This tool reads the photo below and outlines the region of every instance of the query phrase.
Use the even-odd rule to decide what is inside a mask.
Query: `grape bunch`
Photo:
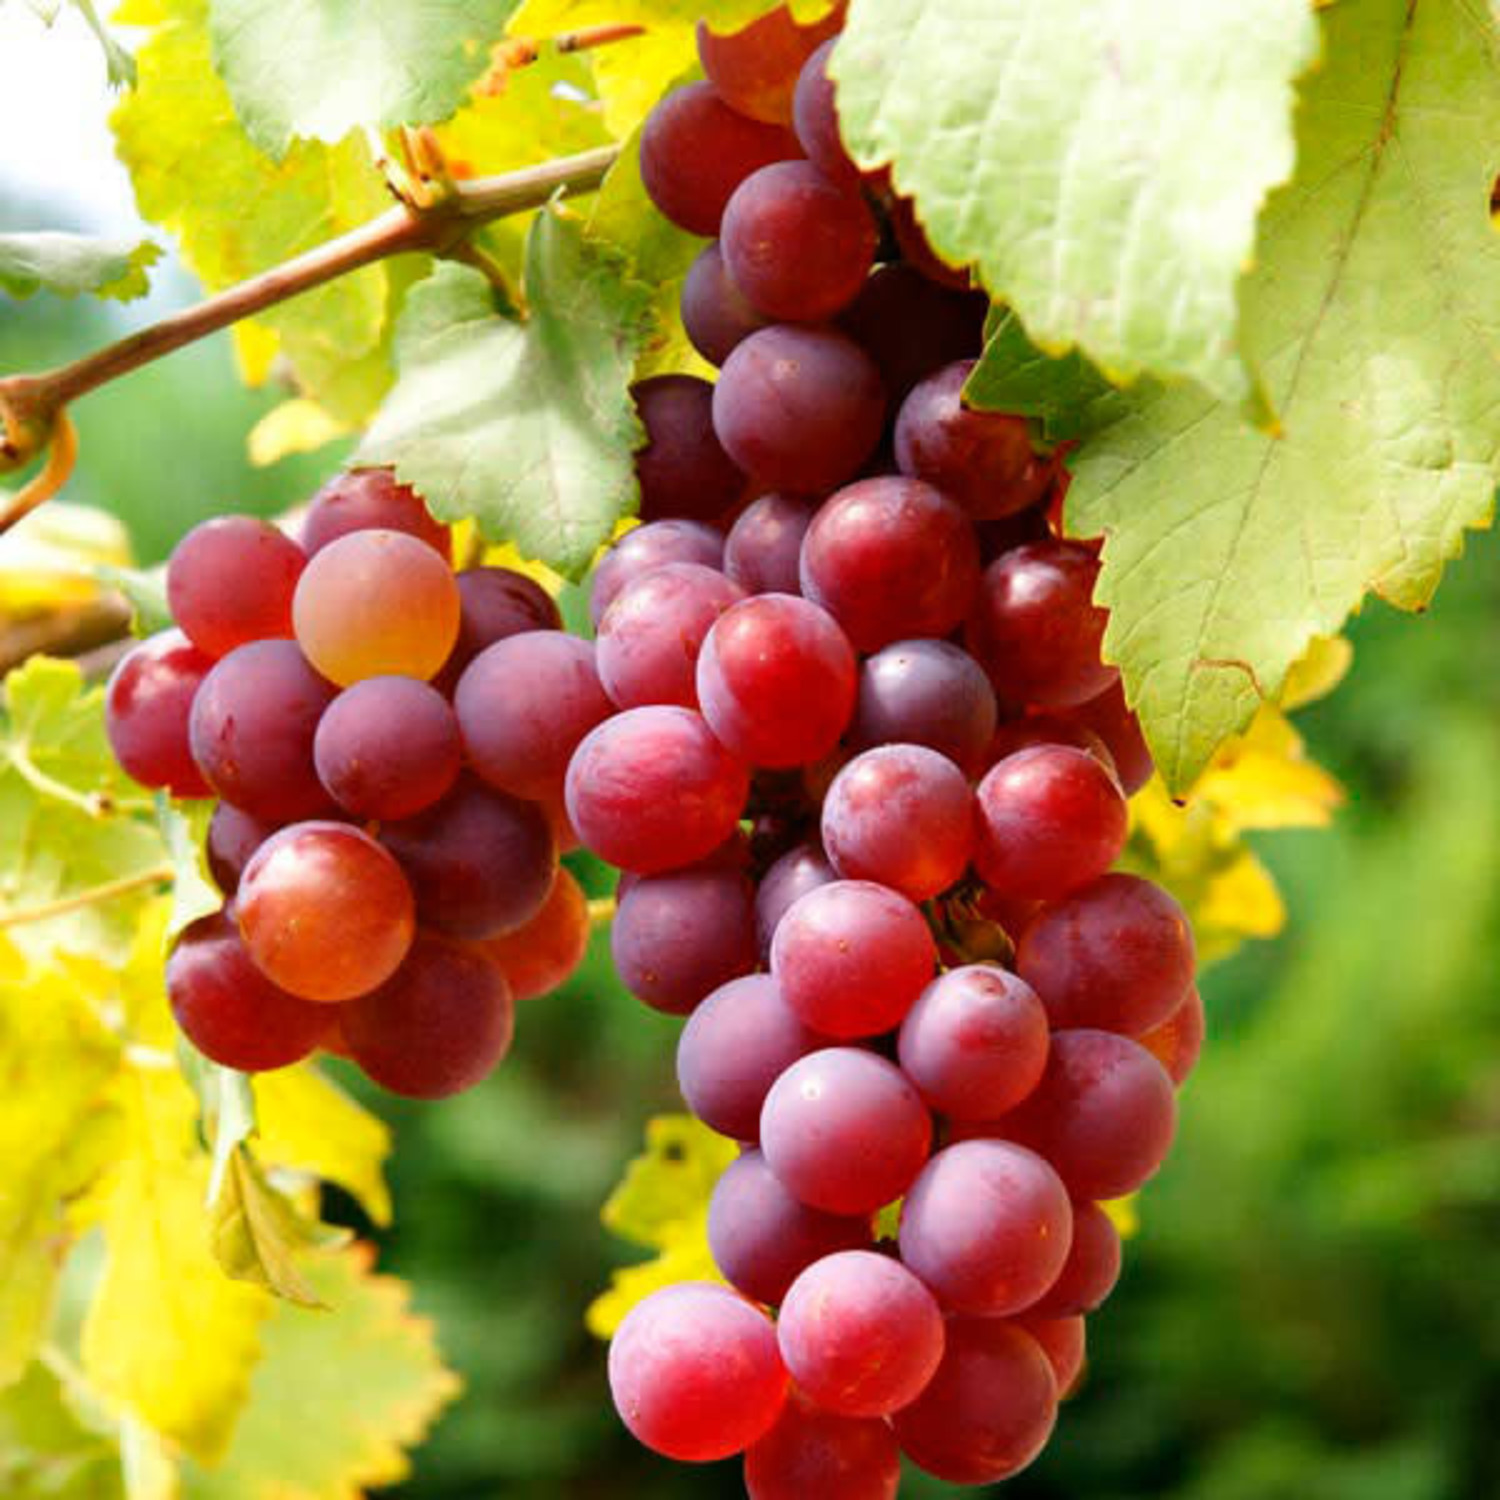
[[[248,1072],[284,1067],[321,1048],[348,1056],[382,1087],[413,1098],[440,1098],[478,1083],[510,1048],[516,1002],[552,990],[580,964],[590,931],[587,899],[558,856],[573,844],[562,808],[563,776],[574,745],[613,710],[593,668],[593,646],[563,632],[555,601],[527,576],[498,566],[452,571],[450,534],[385,469],[341,473],[312,499],[297,540],[255,517],[229,515],[200,524],[178,544],[167,569],[167,596],[177,627],[140,643],[118,664],[106,691],[106,725],[117,759],[137,780],[181,798],[215,797],[206,856],[226,904],[185,930],[167,964],[168,999],[183,1034],[211,1061]]]
[[[1016,1474],[1043,1448],[1084,1363],[1084,1318],[1107,1298],[1121,1269],[1121,1242],[1105,1204],[1139,1189],[1164,1160],[1204,1030],[1190,925],[1169,893],[1115,868],[1127,839],[1127,799],[1151,777],[1151,759],[1102,647],[1095,548],[1059,535],[1060,465],[1034,452],[1022,419],[967,409],[961,393],[979,351],[985,300],[927,247],[913,210],[843,153],[826,65],[839,20],[799,27],[783,9],[728,37],[698,29],[705,80],[670,93],[643,127],[640,165],[649,196],[674,224],[708,238],[681,295],[684,327],[719,379],[664,378],[636,390],[650,443],[639,459],[643,524],[606,553],[591,580],[599,678],[614,710],[579,743],[566,772],[566,813],[582,844],[623,871],[611,947],[623,983],[655,1010],[686,1018],[676,1055],[680,1090],[696,1116],[743,1148],[714,1189],[709,1244],[725,1283],[674,1285],[634,1307],[612,1342],[608,1373],[619,1414],[636,1438],[663,1455],[694,1463],[742,1455],[750,1500],[877,1500],[897,1494],[900,1456],[952,1483],[982,1485]]]

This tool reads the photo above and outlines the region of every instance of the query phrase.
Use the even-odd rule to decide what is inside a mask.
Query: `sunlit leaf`
[[[125,302],[146,295],[149,288],[146,272],[161,256],[160,247],[148,240],[102,239],[64,232],[0,233],[0,290],[21,299],[43,290],[70,298],[84,293]]]

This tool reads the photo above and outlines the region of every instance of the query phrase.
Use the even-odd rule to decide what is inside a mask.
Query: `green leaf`
[[[254,1376],[251,1398],[224,1460],[210,1470],[189,1462],[183,1469],[183,1500],[361,1500],[366,1489],[396,1483],[410,1472],[404,1450],[420,1441],[439,1411],[459,1393],[460,1381],[441,1363],[430,1323],[410,1313],[408,1288],[397,1279],[372,1274],[373,1252],[364,1244],[340,1252],[309,1257],[306,1269],[310,1285],[331,1312],[314,1312],[281,1302],[263,1331],[264,1357]]]
[[[1277,698],[1288,670],[1316,636],[1332,636],[1368,590],[1407,610],[1429,601],[1446,560],[1461,552],[1465,528],[1489,524],[1500,463],[1500,304],[1500,244],[1488,218],[1494,142],[1500,135],[1500,63],[1492,21],[1462,0],[1347,0],[1320,12],[1328,66],[1307,80],[1298,119],[1299,176],[1267,207],[1255,269],[1243,287],[1243,323],[1285,429],[1277,438],[1245,428],[1234,408],[1184,388],[1143,393],[1127,417],[1079,449],[1066,511],[1070,531],[1107,537],[1098,596],[1113,611],[1104,651],[1120,665],[1162,775],[1175,792],[1189,787],[1222,741],[1247,726],[1261,701]]]
[[[166,933],[168,940],[174,938],[196,920],[220,909],[225,900],[209,875],[205,852],[205,840],[214,805],[206,801],[175,805],[163,792],[157,792],[156,803],[159,825],[173,871],[172,909]]]
[[[1110,424],[1128,409],[1128,399],[1076,350],[1058,360],[1042,354],[1028,338],[1017,315],[1008,308],[992,310],[983,353],[964,388],[964,402],[978,408],[1027,416],[1039,420],[1046,440],[1054,443],[1081,437]]]
[[[472,80],[486,69],[488,49],[500,38],[511,6],[492,0],[211,0],[211,27],[215,61],[250,138],[279,160],[295,137],[336,143],[358,128],[433,123],[453,115]]]
[[[211,292],[238,282],[366,222],[388,206],[388,197],[361,138],[332,147],[317,143],[296,146],[279,164],[258,150],[236,118],[228,92],[211,65],[206,0],[130,0],[116,19],[156,27],[138,54],[139,85],[112,116],[119,154],[130,171],[141,212],[179,237],[183,259]],[[265,378],[278,341],[306,393],[347,421],[364,420],[383,390],[381,346],[394,272],[377,264],[347,275],[262,314],[241,329],[241,351],[254,347],[253,376]]]
[[[0,1396],[0,1492],[9,1500],[126,1500],[118,1453],[112,1443],[84,1426],[70,1408],[60,1380],[40,1363],[33,1364],[19,1382]]]
[[[359,453],[360,463],[395,466],[400,477],[421,491],[435,517],[450,522],[473,516],[489,541],[514,541],[522,553],[577,578],[621,517],[638,503],[632,452],[645,438],[629,394],[633,366],[647,330],[647,291],[626,278],[615,254],[585,237],[580,218],[556,206],[536,219],[528,241],[525,284],[530,317],[523,324],[498,315],[486,279],[466,267],[445,264],[411,294],[397,335],[399,381],[376,418]]]
[[[175,623],[167,599],[165,583],[165,566],[146,570],[106,564],[95,568],[94,575],[101,584],[115,589],[123,595],[132,608],[131,632],[140,638],[172,628]]]
[[[1254,364],[1243,352],[1235,289],[1254,249],[1256,218],[1267,193],[1293,169],[1293,82],[1316,57],[1317,28],[1306,0],[1230,0],[1199,6],[1164,0],[1122,7],[1109,1],[993,0],[936,6],[923,0],[856,4],[832,61],[844,133],[858,161],[870,167],[892,162],[896,188],[915,200],[933,246],[953,264],[977,264],[984,286],[1016,309],[1034,342],[1053,354],[1077,345],[1108,375],[1123,382],[1145,372],[1197,380],[1227,402],[1257,405]]]
[[[0,234],[0,288],[16,298],[25,298],[42,289],[70,298],[84,293],[125,301],[144,296],[149,289],[146,270],[160,258],[160,248],[151,241],[118,238],[106,239],[62,232]]]
[[[126,777],[113,759],[103,728],[103,689],[86,689],[77,664],[37,657],[5,678],[0,729],[0,923],[23,952],[42,960],[58,949],[119,959],[127,953],[150,892],[147,883],[107,901],[91,902],[40,920],[17,921],[35,909],[163,867],[162,843],[152,820],[149,796]]]

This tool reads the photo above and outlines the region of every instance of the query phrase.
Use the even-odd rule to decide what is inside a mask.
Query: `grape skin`
[[[828,73],[828,62],[837,38],[829,38],[809,55],[798,78],[793,95],[793,123],[799,143],[809,159],[832,180],[852,187],[859,185],[861,173],[843,145],[836,110],[834,85]]]
[[[773,492],[758,498],[742,512],[728,533],[724,549],[724,572],[749,594],[798,594],[800,587],[800,548],[813,514],[811,505],[799,499]]]
[[[511,1045],[514,1022],[514,1002],[502,973],[476,947],[422,931],[402,965],[381,988],[352,1002],[340,1013],[340,1029],[351,1056],[375,1083],[404,1097],[429,1100],[445,1098],[478,1084],[500,1063]]]
[[[1034,1312],[1028,1312],[1025,1316],[1016,1320],[1016,1325],[1036,1340],[1052,1366],[1060,1399],[1065,1400],[1074,1393],[1083,1369],[1086,1350],[1085,1320],[1080,1316],[1043,1318]]]
[[[789,1006],[816,1032],[843,1040],[873,1036],[899,1025],[932,977],[937,960],[936,946],[920,909],[897,892],[869,881],[840,880],[821,886],[802,897],[789,909],[776,928],[771,950],[771,969]]]
[[[342,472],[326,483],[312,499],[302,525],[300,539],[305,554],[310,558],[337,539],[352,532],[375,529],[401,531],[425,543],[446,562],[451,561],[451,538],[448,529],[432,517],[414,489],[399,482],[388,468],[362,468]]]
[[[866,1249],[828,1255],[804,1270],[784,1296],[776,1326],[783,1362],[800,1389],[823,1410],[849,1417],[884,1417],[915,1400],[931,1379],[943,1356],[945,1323],[936,1301],[920,1280],[896,1260]]]
[[[1043,1157],[1014,1143],[991,1140],[968,1140],[947,1146],[932,1157],[909,1190],[901,1212],[900,1243],[902,1260],[952,1310],[982,1316],[1008,1316],[1034,1305],[1057,1280],[1067,1260],[1072,1238],[1072,1207],[1063,1181]]]
[[[707,1462],[740,1454],[772,1428],[786,1401],[788,1382],[769,1319],[733,1292],[718,1285],[688,1282],[658,1290],[630,1311],[611,1342],[608,1359],[610,1390],[622,1420],[639,1442],[659,1453],[685,1462]]]
[[[459,589],[447,565],[432,549],[404,532],[385,530],[355,531],[324,546],[309,562],[298,581],[292,605],[296,639],[316,670],[342,687],[373,676],[402,675],[427,680],[437,674],[450,655],[458,636],[461,608]]]
[[[861,666],[857,704],[848,740],[861,749],[894,742],[923,745],[942,754],[973,776],[987,767],[998,716],[995,696],[983,669],[967,652],[943,640],[917,639],[894,642],[868,657]]]
[[[900,1447],[919,1468],[951,1483],[973,1485],[992,1483],[1019,1473],[1041,1452],[1051,1434],[1057,1415],[1057,1386],[1052,1364],[1036,1339],[1016,1325],[999,1319],[953,1318],[947,1323],[945,1355],[932,1381],[916,1401],[893,1416],[892,1423]]]
[[[839,1216],[871,1214],[905,1192],[925,1162],[931,1140],[931,1119],[914,1088],[895,1065],[867,1051],[837,1046],[810,1054],[788,1068],[771,1088],[761,1115],[760,1141],[768,1164],[784,1186],[805,1204]]]
[[[915,902],[926,901],[955,883],[965,872],[975,845],[974,797],[963,774],[950,760],[925,746],[888,743],[852,758],[835,778],[826,795],[821,816],[822,842],[835,869],[844,879],[873,881],[887,886]]]
[[[175,629],[156,634],[131,648],[112,671],[105,693],[105,728],[114,756],[126,773],[145,786],[166,789],[176,798],[207,797],[212,790],[191,750],[189,728],[192,706],[199,687],[214,668],[213,660]]]
[[[281,826],[255,818],[229,803],[220,801],[216,806],[210,819],[205,842],[205,852],[211,875],[226,898],[235,893],[245,866],[256,850]]]
[[[819,1410],[794,1390],[777,1425],[745,1453],[744,1478],[748,1500],[896,1500],[900,1482],[899,1450],[889,1425],[879,1420],[843,1418]]]
[[[639,515],[645,522],[677,517],[713,521],[734,505],[745,487],[745,476],[724,451],[712,426],[712,385],[696,376],[676,374],[654,377],[632,386],[632,395],[646,433],[646,444],[635,454],[635,470],[640,489]]]
[[[587,898],[574,875],[567,868],[559,868],[550,895],[535,916],[511,933],[485,940],[480,946],[488,959],[502,970],[515,1001],[529,1000],[550,992],[566,982],[582,963],[590,941],[591,921]]]
[[[1165,1021],[1139,1038],[1140,1043],[1160,1061],[1175,1085],[1181,1087],[1192,1073],[1200,1057],[1206,1034],[1206,1017],[1204,1005],[1198,989],[1194,985],[1187,996]]]
[[[688,1015],[715,989],[754,968],[753,890],[745,877],[734,870],[699,867],[646,876],[634,882],[620,900],[611,931],[611,951],[621,982],[638,998],[663,1014]]]
[[[720,441],[739,467],[766,486],[796,494],[815,494],[829,491],[853,477],[879,445],[888,401],[875,363],[855,341],[831,328],[777,323],[747,336],[729,355],[714,389],[713,418]]]
[[[251,857],[240,880],[236,901],[238,928],[257,967],[276,985],[303,1000],[341,1002],[369,992],[390,977],[408,954],[415,930],[415,905],[411,888],[388,851],[359,829],[343,823],[316,821],[294,824],[273,835]]]
[[[293,641],[276,640],[248,643],[221,659],[206,676],[193,699],[189,722],[189,736],[193,758],[207,783],[217,795],[257,818],[276,823],[317,816],[331,810],[332,802],[316,775],[313,748],[317,723],[337,690],[314,671]]]
[[[741,601],[724,612],[709,631],[697,659],[696,688],[703,715],[716,736],[737,756],[757,767],[791,767],[816,761],[835,747],[853,712],[857,687],[856,662],[850,643],[827,612],[793,595],[765,594]]]
[[[779,1304],[798,1275],[818,1260],[841,1251],[868,1249],[874,1241],[868,1218],[824,1213],[802,1203],[781,1184],[759,1150],[748,1149],[723,1172],[710,1199],[707,1232],[712,1256],[721,1274],[746,1295],[767,1305]]]
[[[1119,1233],[1108,1213],[1096,1203],[1077,1200],[1073,1205],[1073,1238],[1068,1258],[1058,1278],[1044,1296],[1026,1312],[1029,1319],[1065,1319],[1094,1311],[1106,1301],[1118,1281],[1122,1266],[1122,1249]],[[1065,1389],[1068,1383],[1059,1376],[1059,1386]]]
[[[768,869],[757,890],[755,902],[755,916],[758,950],[762,961],[769,961],[775,931],[785,913],[802,896],[839,878],[822,850],[815,843],[802,843],[787,851]]]
[[[687,273],[682,290],[680,310],[685,332],[696,350],[711,364],[721,367],[735,347],[752,333],[768,325],[768,320],[757,313],[730,277],[719,241],[714,241],[702,250]]]
[[[1151,780],[1155,769],[1151,752],[1144,739],[1138,719],[1126,704],[1122,685],[1118,680],[1103,692],[1068,711],[1069,721],[1098,735],[1107,747],[1126,795],[1133,796]]]
[[[725,543],[723,534],[703,522],[676,519],[653,522],[629,531],[607,551],[594,569],[590,590],[590,614],[593,625],[597,628],[609,606],[627,584],[658,566],[674,562],[698,563],[714,569],[722,569]]]
[[[734,832],[749,792],[749,771],[717,741],[702,717],[683,707],[658,705],[628,710],[600,724],[583,739],[568,765],[566,784],[567,814],[583,842],[593,853],[622,869],[645,875],[683,866],[707,857]]]
[[[169,609],[185,635],[207,655],[218,658],[251,640],[292,637],[292,596],[307,559],[299,545],[267,522],[247,515],[227,515],[206,520],[190,530],[175,547],[168,564],[166,584]]]
[[[867,279],[853,303],[840,316],[837,323],[873,356],[893,404],[901,404],[919,382],[957,360],[975,358],[981,351],[988,300],[983,293],[958,292],[936,285],[906,264],[894,263],[881,266]]]
[[[798,1059],[827,1045],[827,1039],[808,1028],[786,1003],[774,978],[765,974],[749,974],[723,982],[693,1010],[679,1039],[676,1070],[681,1094],[693,1113],[712,1129],[732,1139],[750,1143],[758,1139],[760,1117],[766,1095],[781,1073]]]
[[[179,938],[166,967],[166,990],[176,1023],[196,1049],[213,1062],[245,1073],[288,1067],[312,1053],[329,1027],[330,1007],[295,997],[277,987],[255,966],[232,922],[220,911],[195,921]]]
[[[460,594],[461,608],[459,633],[453,651],[444,667],[445,678],[451,674],[454,686],[463,669],[483,650],[498,641],[528,631],[563,630],[563,620],[555,600],[537,582],[523,574],[501,566],[479,566],[461,571],[454,577]]]

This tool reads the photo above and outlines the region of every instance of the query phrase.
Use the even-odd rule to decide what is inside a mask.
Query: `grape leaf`
[[[82,1365],[90,1384],[201,1461],[213,1463],[225,1453],[249,1394],[250,1377],[260,1354],[260,1328],[274,1303],[263,1291],[226,1278],[210,1251],[203,1212],[210,1167],[195,1138],[196,1103],[183,1077],[173,1068],[132,1068],[119,1092],[128,1130],[126,1148],[100,1205],[107,1255],[104,1272],[83,1326]]]
[[[92,0],[68,0],[73,9],[77,11],[94,35],[105,57],[108,84],[112,87],[126,87],[134,84],[136,76],[134,60],[129,51],[112,34],[102,21]],[[62,0],[29,0],[30,7],[49,27],[54,24],[62,8]]]
[[[402,1282],[372,1273],[373,1251],[365,1244],[310,1257],[305,1270],[315,1292],[333,1311],[318,1313],[281,1302],[263,1330],[264,1357],[254,1376],[251,1398],[225,1458],[211,1470],[190,1462],[183,1467],[183,1500],[361,1500],[366,1488],[394,1484],[410,1472],[404,1449],[419,1442],[439,1411],[459,1393],[460,1381],[441,1363],[430,1323],[409,1312],[409,1292]]]
[[[1066,522],[1074,534],[1106,536],[1098,597],[1112,612],[1104,651],[1122,670],[1159,768],[1174,792],[1191,785],[1221,743],[1248,725],[1262,702],[1278,698],[1288,670],[1314,637],[1334,635],[1367,590],[1406,610],[1425,605],[1468,528],[1489,524],[1500,463],[1500,311],[1492,292],[1500,277],[1500,245],[1488,216],[1494,140],[1500,137],[1500,62],[1492,20],[1461,0],[1349,0],[1320,12],[1328,64],[1305,82],[1298,120],[1299,174],[1267,207],[1255,266],[1242,289],[1243,325],[1285,428],[1278,437],[1246,429],[1234,408],[1188,388],[1142,392],[1124,419],[1086,441],[1073,456]]]
[[[1145,372],[1197,380],[1227,402],[1258,406],[1253,362],[1245,358],[1235,288],[1254,248],[1256,217],[1268,191],[1289,176],[1293,165],[1293,82],[1316,57],[1317,29],[1305,0],[1237,0],[1187,7],[1173,0],[1124,7],[1101,0],[1059,7],[1046,0],[973,0],[936,6],[918,0],[855,5],[832,62],[843,130],[856,159],[869,167],[892,163],[897,190],[915,200],[933,246],[953,264],[976,264],[985,287],[1015,308],[1032,338],[1050,354],[1078,346],[1110,376],[1123,382]]]
[[[57,901],[137,875],[165,869],[162,842],[152,820],[150,799],[116,765],[103,730],[103,689],[86,689],[77,664],[37,657],[5,678],[0,728],[0,916],[14,942],[29,955],[42,960],[57,950],[119,958],[129,950],[149,890],[146,884],[105,901],[87,903],[38,920],[17,920]]]
[[[106,239],[61,232],[0,234],[0,288],[16,298],[25,298],[42,289],[70,298],[83,293],[124,301],[144,296],[149,288],[146,270],[162,255],[159,247],[149,240]]]
[[[167,855],[173,867],[172,908],[166,934],[168,939],[174,938],[196,920],[222,908],[224,898],[210,877],[205,854],[205,840],[213,806],[208,800],[176,805],[161,791],[156,796],[157,817]]]
[[[659,1288],[687,1280],[721,1280],[707,1243],[707,1210],[714,1184],[737,1155],[737,1147],[688,1114],[657,1115],[647,1123],[645,1153],[634,1159],[600,1213],[605,1226],[619,1236],[656,1253],[654,1259],[615,1271],[610,1287],[591,1304],[585,1319],[595,1336],[609,1339],[632,1307]]]
[[[588,26],[615,23],[642,27],[642,35],[593,50],[590,59],[610,132],[619,139],[630,135],[671,82],[697,62],[695,28],[700,17],[716,32],[734,32],[778,5],[772,0],[525,0],[512,16],[508,29],[513,37],[546,38]],[[821,18],[833,8],[834,0],[791,0],[791,12],[803,22]]]
[[[129,533],[119,519],[95,508],[54,499],[25,517],[0,537],[0,619],[14,619],[64,606],[84,603],[97,597],[100,585],[94,570],[101,567],[127,567],[131,560]]]
[[[0,1389],[17,1379],[39,1345],[51,1310],[52,1290],[68,1240],[67,1204],[101,1172],[120,1120],[107,1095],[121,1063],[121,1045],[101,1017],[110,977],[104,972],[99,990],[79,983],[80,974],[51,963],[30,963],[0,936],[0,1158],[6,1163],[0,1193]]]
[[[524,323],[501,317],[484,276],[463,266],[444,265],[412,292],[397,335],[399,381],[378,413],[358,454],[361,463],[395,466],[400,477],[422,493],[434,515],[450,523],[473,515],[488,540],[515,542],[522,552],[577,578],[623,513],[638,503],[631,453],[645,438],[628,391],[632,369],[646,330],[647,291],[625,278],[615,255],[585,238],[579,217],[556,207],[536,219],[528,243],[525,286],[530,315]]]
[[[32,1364],[18,1383],[0,1394],[0,1492],[9,1500],[127,1500],[118,1452],[110,1441],[84,1426],[70,1408],[60,1380],[40,1362]]]
[[[388,1227],[392,1217],[391,1197],[383,1175],[383,1164],[392,1149],[390,1129],[309,1063],[297,1066],[259,1075],[252,1081],[256,1104],[258,1151],[261,1158],[275,1167],[312,1174],[351,1193],[378,1227]]]
[[[500,37],[510,6],[491,0],[309,0],[210,0],[214,59],[248,135],[263,150],[280,161],[295,137],[335,143],[359,128],[433,123],[453,115],[470,83],[484,68],[487,49]]]
[[[123,23],[156,26],[138,54],[139,84],[112,115],[119,154],[130,171],[142,214],[177,235],[184,260],[209,290],[217,290],[255,274],[367,221],[389,205],[362,138],[332,147],[313,142],[293,148],[279,164],[258,150],[236,118],[228,92],[211,65],[206,0],[129,0],[116,17]],[[355,422],[367,416],[382,387],[380,345],[387,318],[392,272],[385,264],[361,269],[259,315],[251,340],[259,352],[249,372],[263,377],[270,365],[266,334],[278,340],[304,390],[340,418]],[[376,361],[373,375],[361,362]]]

